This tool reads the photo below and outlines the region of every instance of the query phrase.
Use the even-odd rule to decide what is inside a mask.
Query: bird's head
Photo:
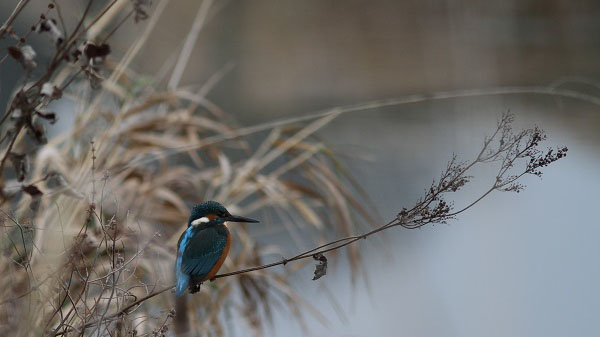
[[[245,217],[232,215],[224,206],[217,202],[213,201],[206,201],[196,205],[191,212],[188,222],[188,227],[193,226],[222,223],[227,222],[235,222],[258,223],[259,221]]]

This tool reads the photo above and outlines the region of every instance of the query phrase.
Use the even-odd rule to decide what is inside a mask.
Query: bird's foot
[[[201,282],[196,284],[189,287],[189,291],[192,295],[193,294],[197,292],[200,291]]]

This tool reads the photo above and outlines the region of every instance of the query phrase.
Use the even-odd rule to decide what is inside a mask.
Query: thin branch
[[[462,98],[507,95],[525,95],[530,94],[573,99],[600,106],[600,97],[575,91],[544,86],[508,86],[485,89],[471,89],[435,92],[428,94],[418,94],[360,103],[318,111],[298,117],[294,117],[240,128],[228,134],[211,136],[203,139],[197,143],[158,151],[148,154],[149,158],[145,156],[141,158],[132,160],[128,165],[119,168],[115,173],[120,173],[131,167],[141,166],[179,153],[206,147],[241,137],[283,126],[312,120],[338,113],[342,114],[403,105],[431,101]],[[181,98],[191,97],[187,95],[181,95]]]
[[[196,16],[188,34],[172,75],[168,83],[168,87],[174,89],[178,86],[184,73],[200,32],[204,25],[212,4],[212,0],[203,0],[197,12]]]
[[[9,17],[0,28],[0,39],[2,39],[5,34],[12,23],[20,13],[30,0],[20,0],[20,1],[15,8]]]

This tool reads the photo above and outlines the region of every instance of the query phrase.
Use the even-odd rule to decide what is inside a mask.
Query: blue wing
[[[179,296],[189,287],[191,279],[202,280],[211,270],[215,265],[223,253],[227,243],[227,232],[214,227],[209,227],[198,231],[194,227],[189,227],[181,237],[178,250],[177,267],[177,287],[176,291]]]

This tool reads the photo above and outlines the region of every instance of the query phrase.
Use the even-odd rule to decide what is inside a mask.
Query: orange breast
[[[203,281],[212,279],[217,273],[224,262],[227,256],[230,249],[231,239],[231,235],[228,230],[227,234],[227,238],[226,245],[220,258],[218,259],[216,263],[206,276],[204,277]]]

